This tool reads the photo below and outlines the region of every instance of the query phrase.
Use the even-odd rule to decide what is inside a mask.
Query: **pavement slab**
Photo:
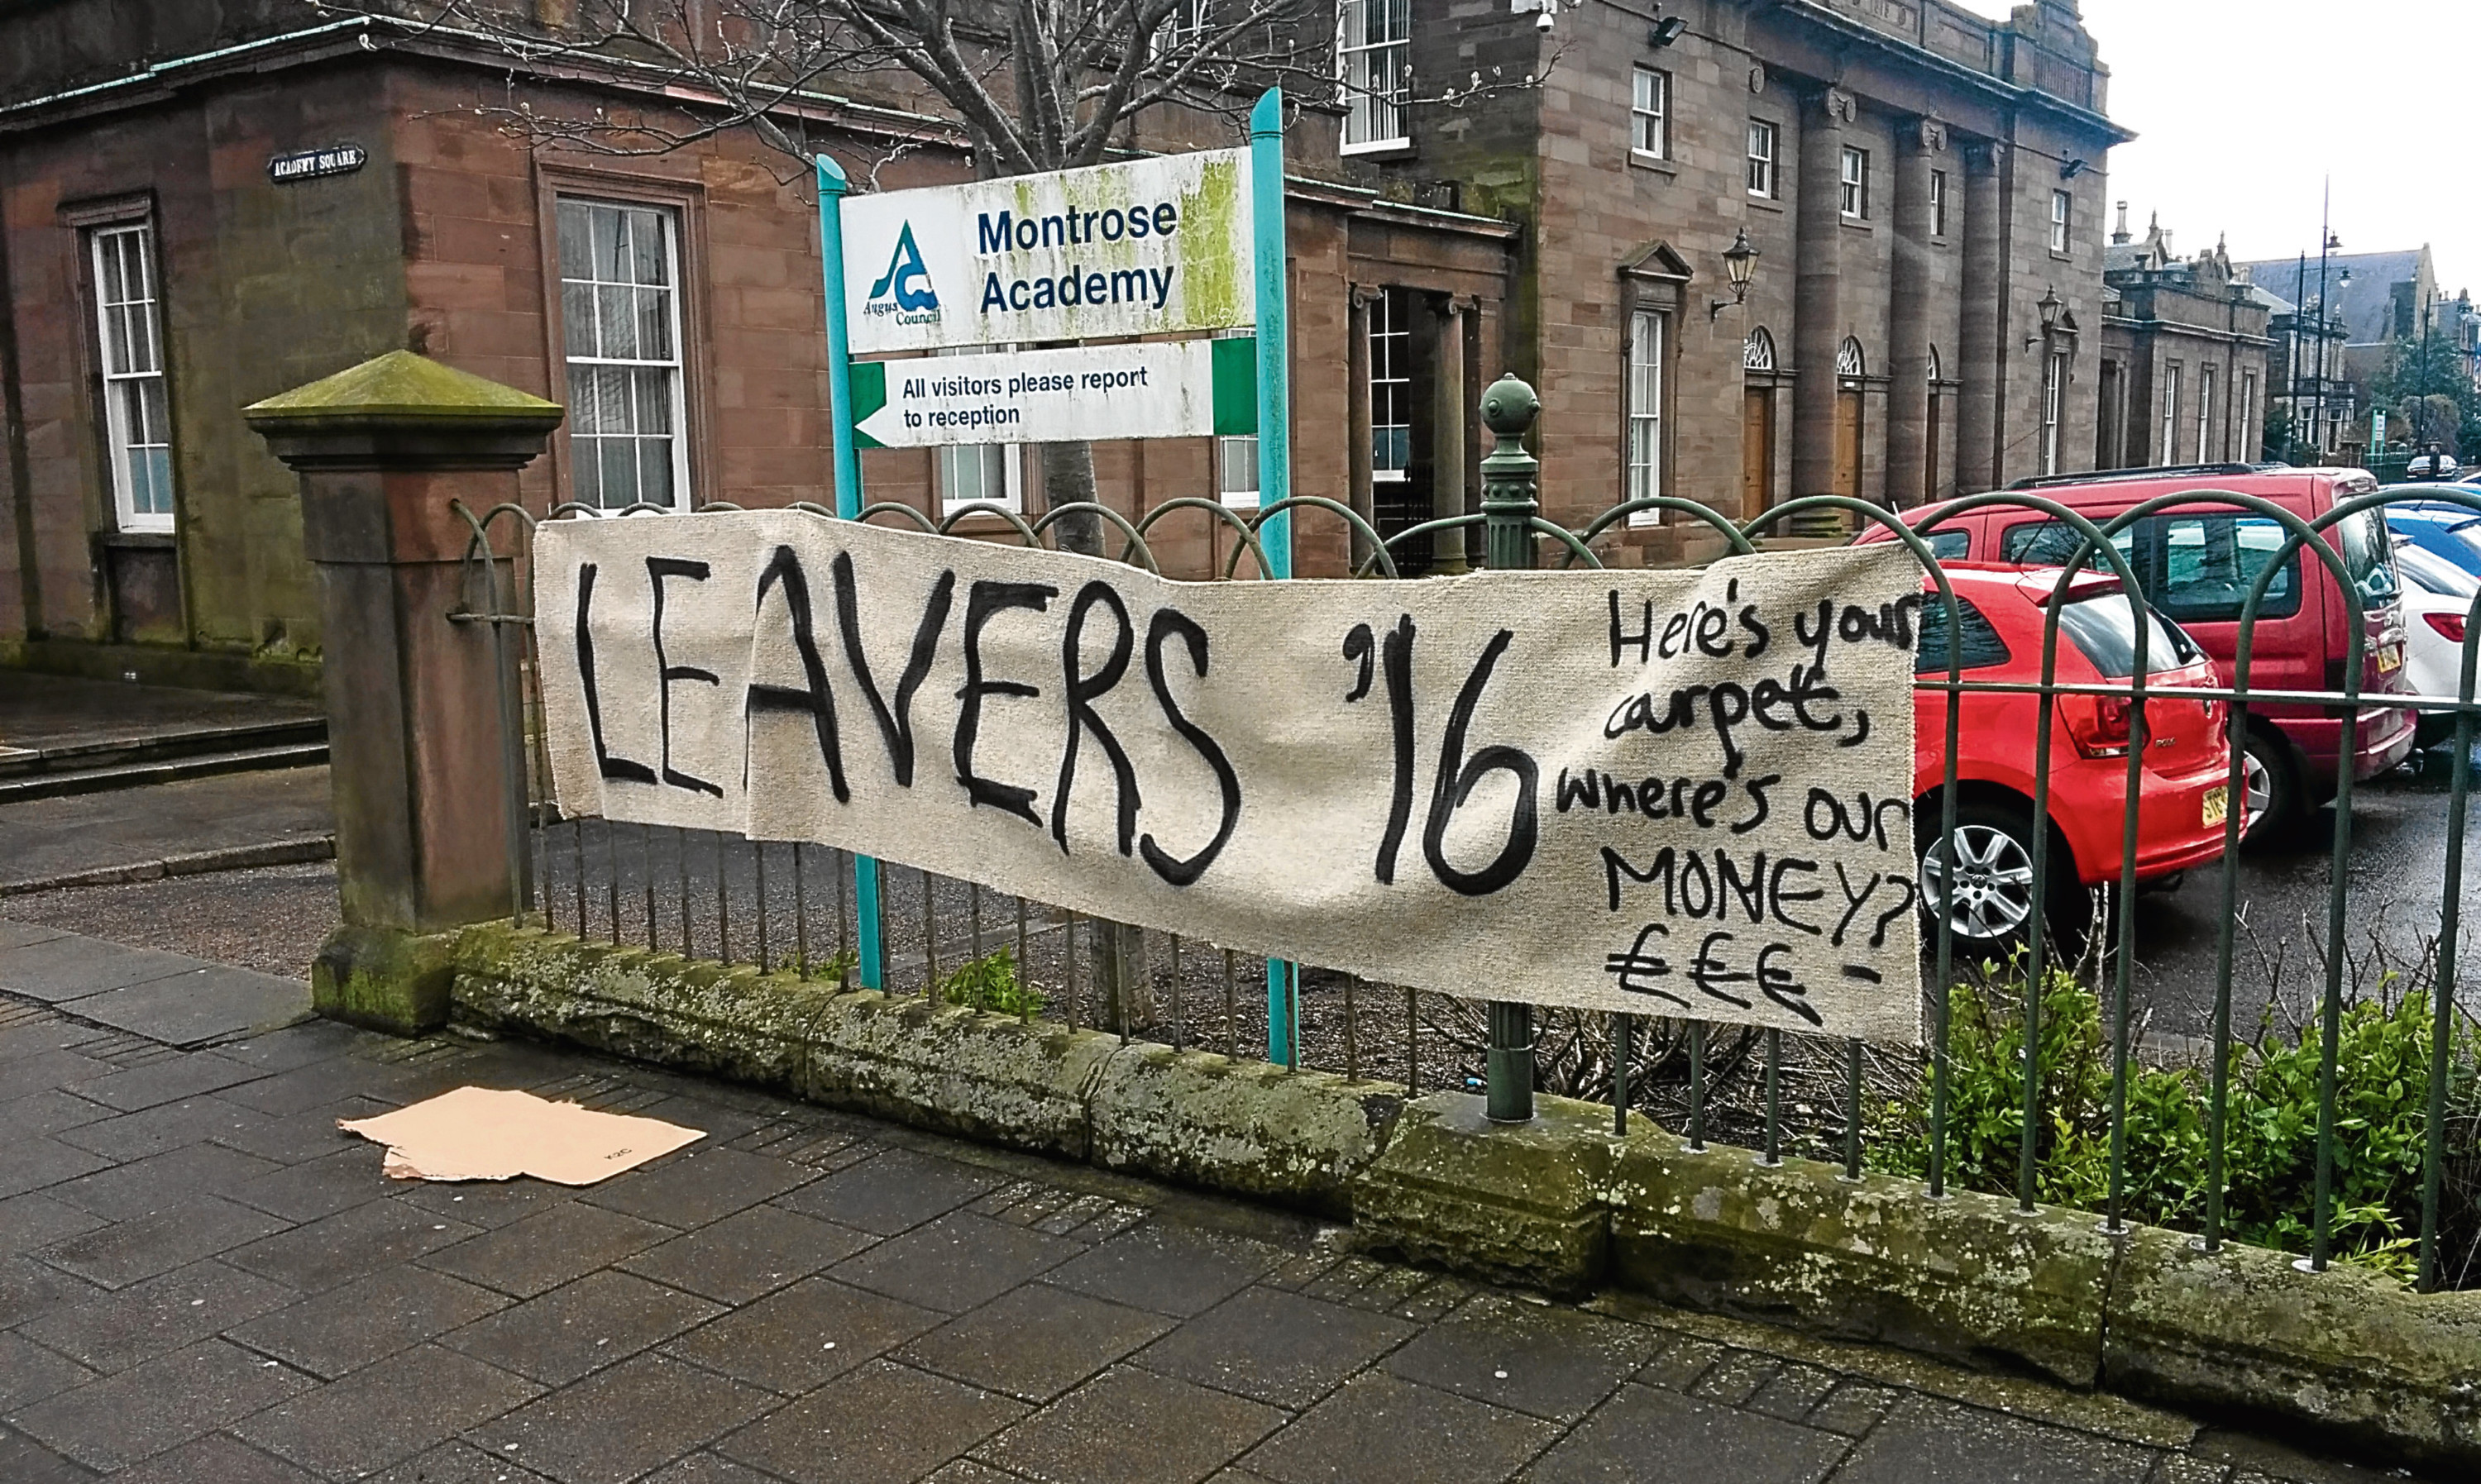
[[[153,1212],[54,1242],[35,1254],[62,1270],[108,1288],[122,1288],[285,1230],[286,1222],[212,1194],[195,1196],[171,1210]]]
[[[1540,1419],[1406,1381],[1379,1369],[1357,1376],[1245,1457],[1246,1468],[1280,1484],[1492,1484],[1511,1476],[1559,1436],[1560,1428]]]
[[[1154,1370],[1289,1408],[1303,1408],[1416,1333],[1413,1324],[1281,1290],[1252,1288],[1184,1325],[1138,1354],[1137,1364]]]
[[[235,1341],[326,1380],[342,1376],[493,1314],[510,1304],[505,1295],[415,1266],[402,1264],[296,1302],[245,1323],[230,1332]]]
[[[116,1484],[323,1484],[313,1474],[222,1434],[209,1434],[112,1477]]]
[[[434,1345],[424,1345],[399,1354],[248,1418],[233,1428],[239,1437],[317,1473],[353,1477],[384,1468],[466,1432],[539,1395],[544,1389],[533,1382]]]
[[[725,1303],[744,1304],[865,1249],[878,1238],[771,1205],[761,1205],[743,1211],[622,1261],[623,1269]]]
[[[1288,1421],[1280,1409],[1131,1367],[1117,1367],[1003,1433],[978,1450],[978,1457],[1022,1476],[1071,1484],[1192,1484]]]
[[[0,951],[0,989],[53,1004],[201,969],[199,961],[188,955],[152,949],[133,948],[78,935],[64,934]]]
[[[849,1371],[943,1321],[943,1315],[821,1278],[807,1280],[731,1312],[667,1346],[666,1351],[735,1377],[786,1393],[805,1393]]]
[[[77,999],[66,1005],[70,1014],[174,1046],[196,1047],[287,1027],[307,1020],[311,1014],[307,985],[300,979],[218,965],[192,969],[176,975]],[[248,1079],[265,1075],[259,1069],[249,1069]]]
[[[881,1360],[869,1363],[832,1388],[803,1397],[737,1432],[717,1446],[724,1455],[800,1484],[845,1484],[863,1479],[914,1479],[968,1451],[1031,1410],[999,1394]]]
[[[146,1459],[282,1401],[311,1385],[309,1379],[222,1340],[188,1346],[114,1376],[93,1380],[14,1413],[12,1423],[50,1447],[92,1469],[111,1471]]]
[[[1548,1451],[1528,1476],[1535,1484],[1631,1484],[1643,1478],[1648,1460],[1659,1459],[1667,1484],[1737,1484],[1755,1479],[1811,1484],[1824,1479],[1851,1445],[1845,1437],[1690,1398],[1663,1389],[1633,1385],[1625,1388],[1592,1417]],[[2003,1472],[1971,1476],[1983,1483],[2010,1477]],[[2142,1478],[2142,1466],[2123,1481]]]
[[[907,1344],[897,1356],[901,1361],[1032,1402],[1046,1402],[1174,1327],[1171,1319],[1042,1284],[1027,1284]]]
[[[719,1306],[631,1274],[605,1270],[483,1317],[441,1339],[441,1344],[550,1385],[564,1385],[684,1333],[723,1312]]]
[[[565,1484],[612,1484],[634,1479],[721,1436],[780,1403],[773,1394],[661,1355],[640,1355],[505,1415],[477,1432],[484,1449],[514,1459]]]
[[[127,1288],[56,1309],[19,1327],[18,1332],[99,1373],[113,1373],[218,1335],[259,1315],[289,1303],[296,1297],[289,1289],[209,1259]]]
[[[1525,1303],[1497,1293],[1476,1297],[1446,1318],[1431,1325],[1385,1360],[1385,1370],[1400,1378],[1553,1420],[1573,1421],[1603,1401],[1659,1348],[1662,1338],[1642,1328],[1559,1307]]]

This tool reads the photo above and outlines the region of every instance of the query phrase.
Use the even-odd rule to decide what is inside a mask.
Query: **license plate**
[[[2211,787],[2203,796],[2203,825],[2211,826],[2224,823],[2228,815],[2229,789],[2228,785]]]
[[[2377,664],[2380,673],[2388,673],[2398,669],[2402,664],[2402,651],[2400,645],[2389,645],[2381,648],[2377,655]]]

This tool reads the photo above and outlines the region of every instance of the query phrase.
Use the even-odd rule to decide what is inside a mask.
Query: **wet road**
[[[2397,971],[2389,992],[2427,980],[2440,929],[2446,874],[2449,753],[2443,749],[2419,754],[2403,768],[2357,786],[2352,810],[2343,957],[2345,993],[2378,991],[2388,970]],[[2232,979],[2234,1028],[2244,1035],[2253,1032],[2269,1004],[2280,1014],[2300,1015],[2314,1005],[2324,987],[2337,811],[2320,810],[2294,840],[2242,856],[2237,866]],[[2209,1033],[2216,996],[2225,868],[2192,872],[2177,893],[2142,896],[2137,907],[2136,994],[2153,1011],[2153,1030],[2184,1036]],[[2471,860],[2462,888],[2465,956],[2473,950],[2472,919],[2481,912],[2473,885],[2481,860]],[[2481,1012],[2481,987],[2470,973],[2458,972],[2463,1003]]]

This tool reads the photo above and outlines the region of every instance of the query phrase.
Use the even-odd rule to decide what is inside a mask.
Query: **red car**
[[[2285,543],[2285,532],[2269,518],[2207,501],[2148,516],[2118,534],[2115,541],[2157,612],[2183,626],[2230,676],[2236,657],[2239,613],[2250,585]],[[2359,470],[2227,467],[2146,470],[2028,481],[2010,486],[2057,502],[2102,524],[2145,501],[2165,495],[2220,490],[2260,496],[2309,520],[2326,515],[2338,502],[2377,489],[2374,478]],[[2341,589],[2323,564],[2294,551],[2270,584],[2255,629],[2252,688],[2303,691],[2340,691],[2349,653],[2348,614]],[[2250,709],[2244,770],[2252,836],[2287,828],[2336,794],[2342,728],[2336,708],[2259,702]],[[2370,510],[2325,533],[2363,602],[2365,645],[2361,689],[2369,697],[2409,692],[2399,584],[2384,521]],[[2062,566],[2082,541],[2073,528],[2032,509],[1990,505],[1945,521],[1928,537],[1939,558],[2033,566]],[[2389,769],[2410,753],[2416,740],[2413,713],[2371,708],[2362,712],[2352,773],[2356,782]],[[1906,522],[1919,526],[1939,516],[1940,506],[1903,511]],[[1886,528],[1873,525],[1855,541],[1893,539]]]
[[[1948,910],[1958,947],[1980,954],[2023,942],[2036,922],[2032,866],[2038,695],[1966,691],[1960,700],[1955,881],[1945,890],[1937,847],[1945,760],[1946,692],[1920,689],[1916,701],[1916,838],[1925,911]],[[2224,702],[2178,697],[2179,690],[2220,685],[2214,663],[2178,627],[2146,610],[2149,676],[2138,818],[2137,876],[2156,884],[2221,856],[2224,845],[2230,761]],[[2062,939],[2077,939],[2090,918],[2091,887],[2120,880],[2132,707],[2125,696],[2066,694],[2055,700],[2050,768],[2047,920]],[[2040,682],[2045,611],[2058,589],[2061,572],[1959,561],[1946,566],[1961,614],[1964,680]],[[2136,615],[2116,578],[2078,574],[2061,606],[2054,683],[2128,683],[2133,675]],[[1943,679],[1948,663],[1946,619],[1934,585],[1926,582],[1916,670],[1921,680]]]

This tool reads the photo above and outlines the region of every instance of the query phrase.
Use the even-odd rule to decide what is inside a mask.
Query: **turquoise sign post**
[[[1274,509],[1258,530],[1267,577],[1286,580],[1292,576],[1291,513],[1278,508],[1290,497],[1289,276],[1286,256],[1283,108],[1280,89],[1268,89],[1254,105],[1250,118],[1259,414],[1257,446],[1261,506]],[[1286,1066],[1295,1065],[1299,965],[1289,960],[1267,959],[1268,1060]]]
[[[823,152],[816,158],[824,280],[827,367],[830,389],[833,463],[838,515],[857,519],[863,504],[861,480],[853,433],[853,407],[843,260],[842,204],[849,183],[835,162]],[[884,951],[881,937],[881,882],[877,859],[854,855],[857,976],[864,989],[885,989]]]

